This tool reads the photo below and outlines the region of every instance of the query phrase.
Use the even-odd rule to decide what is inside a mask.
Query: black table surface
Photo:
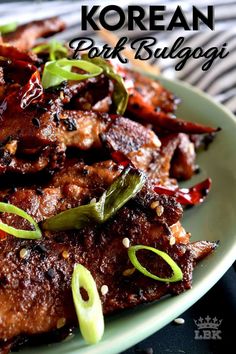
[[[235,353],[235,346],[236,334],[235,330],[236,326],[236,262],[215,285],[211,290],[207,292],[204,296],[185,312],[180,317],[184,319],[185,323],[181,325],[172,322],[148,338],[122,353],[123,354],[202,354],[212,354]],[[208,321],[211,321],[215,318],[222,321],[215,333],[212,329],[207,330],[206,337],[211,337],[208,339],[199,339],[200,336],[204,336],[204,332],[201,328],[197,333],[198,328],[193,320],[205,319],[208,315],[212,319]]]

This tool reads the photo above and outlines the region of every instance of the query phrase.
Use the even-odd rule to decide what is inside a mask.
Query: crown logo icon
[[[222,322],[222,320],[218,320],[215,316],[212,320],[208,315],[205,319],[201,317],[197,320],[194,320],[195,323],[198,329],[218,329]]]

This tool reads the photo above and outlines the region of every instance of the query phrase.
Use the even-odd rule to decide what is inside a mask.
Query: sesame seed
[[[163,214],[164,210],[164,207],[160,205],[161,206],[157,206],[156,209],[156,213],[158,217],[159,215],[159,217]]]
[[[64,259],[68,259],[69,257],[69,252],[65,250],[62,252],[62,256]]]
[[[129,269],[124,270],[122,274],[125,276],[129,276],[133,274],[135,272],[135,268],[134,267]]]
[[[150,206],[152,210],[153,209],[156,209],[157,206],[159,206],[159,201],[155,201],[153,202],[152,202]]]
[[[155,135],[154,134],[153,139],[152,141],[156,148],[157,147],[161,147],[161,142],[157,136]]]
[[[63,100],[64,98],[64,92],[62,91],[60,91],[60,99]]]
[[[90,204],[95,204],[96,202],[96,198],[92,198],[90,202]]]
[[[19,256],[20,254],[20,258],[24,259],[28,258],[30,251],[28,249],[24,248],[23,247],[20,251]]]
[[[109,289],[107,285],[102,285],[101,289],[100,290],[102,295],[106,295],[107,294]]]
[[[173,321],[177,324],[184,324],[185,322],[186,321],[182,318],[177,318]]]
[[[173,236],[171,236],[169,242],[170,245],[174,245],[176,241],[175,237]]]
[[[57,329],[58,329],[62,328],[65,324],[66,323],[66,319],[63,317],[59,319],[58,319],[57,323],[56,327],[57,325]]]
[[[123,244],[125,248],[129,248],[130,244],[130,242],[129,238],[123,238],[122,243]]]
[[[5,147],[5,148],[11,155],[15,155],[17,148],[17,144],[18,144],[17,140],[13,140],[9,142],[8,142]]]

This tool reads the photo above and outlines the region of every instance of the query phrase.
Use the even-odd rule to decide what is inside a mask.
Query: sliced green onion
[[[88,344],[94,344],[100,341],[103,335],[104,331],[104,320],[101,301],[98,292],[95,281],[92,276],[89,270],[82,265],[77,263],[74,268],[71,285],[74,304],[79,323],[80,330],[83,337]],[[87,292],[88,296],[88,300],[86,302],[82,297],[80,291],[81,287]]]
[[[74,208],[69,209],[54,216],[44,221],[42,225],[43,229],[53,231],[60,231],[74,229],[80,229],[86,226],[92,221],[99,222],[102,220],[103,209],[103,203],[98,202],[98,203],[84,205]]]
[[[164,282],[175,282],[179,281],[183,279],[183,274],[180,268],[172,258],[166,253],[152,247],[141,245],[137,245],[129,247],[128,251],[128,255],[131,262],[135,268],[146,276],[159,281]],[[139,250],[148,250],[158,255],[171,267],[173,274],[170,278],[161,278],[151,273],[144,267],[140,263],[137,258],[136,253]]]
[[[129,95],[127,90],[124,84],[124,82],[121,76],[114,71],[114,69],[105,59],[97,57],[95,58],[89,58],[87,54],[83,54],[82,58],[90,62],[95,64],[103,69],[105,75],[111,79],[114,80],[114,87],[113,100],[116,106],[116,110],[117,114],[123,115],[126,109],[128,101]]]
[[[112,184],[107,191],[104,192],[98,202],[81,206],[67,210],[48,219],[43,222],[43,227],[45,230],[58,231],[74,229],[79,229],[87,225],[92,222],[101,223],[106,221],[116,213],[119,209],[139,192],[144,184],[146,179],[144,174],[138,170],[128,167],[124,171]]]
[[[17,27],[17,22],[13,22],[3,25],[0,26],[0,32],[1,34],[5,34],[15,31]]]
[[[40,239],[42,235],[40,229],[38,225],[32,217],[23,210],[11,204],[0,202],[0,212],[4,212],[14,214],[19,216],[25,219],[31,223],[34,226],[35,230],[29,231],[31,230],[27,230],[17,229],[4,223],[0,222],[0,229],[6,232],[7,233],[12,235],[18,238],[29,239]]]
[[[124,171],[112,184],[106,192],[101,197],[100,201],[103,205],[103,200],[104,198],[103,217],[103,222],[107,220],[112,216],[124,205],[140,191],[144,184],[146,180],[145,175],[141,171],[128,167]]]
[[[45,89],[51,87],[56,86],[66,80],[72,80],[79,81],[83,80],[100,75],[102,72],[101,68],[93,64],[83,60],[79,60],[59,59],[61,60],[51,61],[47,62],[45,65],[42,78],[42,84]],[[71,72],[72,67],[76,67],[83,70],[87,72],[87,73],[82,74]]]
[[[33,48],[32,51],[37,54],[43,52],[48,52],[50,61],[54,61],[58,59],[60,59],[67,56],[68,52],[67,48],[61,43],[54,40],[51,41],[51,42],[44,44],[42,44]]]

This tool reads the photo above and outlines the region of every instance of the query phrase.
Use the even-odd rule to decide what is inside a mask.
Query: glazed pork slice
[[[52,102],[26,108],[22,110],[17,104],[17,100],[13,106],[13,100],[16,96],[15,92],[13,97],[8,99],[8,103],[2,115],[0,126],[1,130],[0,135],[1,148],[0,169],[0,173],[11,172],[18,172],[27,173],[40,171],[45,168],[56,169],[59,165],[67,148],[73,148],[83,151],[94,149],[104,149],[105,145],[110,144],[112,148],[124,152],[134,163],[136,167],[145,170],[153,158],[153,156],[160,146],[160,142],[155,133],[140,124],[123,117],[90,111],[68,110],[64,110],[57,106],[57,101],[51,100]]]
[[[124,207],[111,219],[103,225],[89,225],[80,230],[53,233],[45,231],[41,240],[21,240],[8,235],[2,236],[0,243],[0,297],[1,301],[0,314],[0,337],[2,345],[6,344],[18,336],[24,335],[28,336],[50,332],[60,327],[76,325],[77,321],[73,304],[70,285],[73,268],[76,263],[82,264],[90,270],[96,282],[103,306],[104,314],[108,314],[143,303],[156,300],[167,294],[177,294],[191,287],[192,277],[192,271],[197,259],[210,253],[214,248],[216,244],[208,242],[199,244],[178,244],[170,245],[171,232],[169,227],[145,207],[145,201],[137,203],[134,199]],[[127,252],[122,242],[124,238],[129,238],[131,245],[141,244],[155,247],[168,253],[182,269],[184,279],[180,282],[171,284],[158,282],[146,277],[137,271],[133,271]],[[58,212],[65,207],[66,191],[58,187],[49,188],[36,193],[22,189],[15,191],[8,197],[9,202],[23,208],[38,221]],[[154,273],[164,277],[169,277],[171,272],[169,268],[162,260],[144,252],[140,252],[140,257],[145,265]],[[16,227],[26,227],[17,217],[1,214],[2,222],[9,222]],[[181,209],[179,205],[175,203],[173,198],[168,198],[168,204],[172,204],[174,208]],[[108,285],[108,294],[101,294],[101,285]],[[71,196],[68,195],[67,206],[71,203]],[[49,212],[50,206],[55,208]],[[78,198],[78,202],[83,201]]]
[[[2,190],[0,194],[0,199],[11,204],[16,205],[25,210],[29,210],[29,205],[32,206],[30,213],[38,223],[64,210],[84,204],[88,203],[95,198],[98,200],[103,192],[107,189],[122,172],[124,168],[109,160],[88,165],[74,158],[66,160],[66,165],[62,170],[55,173],[50,180],[39,185],[28,187],[24,186],[15,187],[14,189]],[[134,199],[134,202],[154,220],[170,226],[176,223],[182,216],[183,211],[181,205],[172,198],[155,193],[151,184],[147,180],[144,186]],[[25,227],[24,219],[9,214],[6,220],[10,223],[16,223],[16,227]],[[157,212],[156,207],[158,206],[161,212]],[[153,209],[153,203],[157,204]]]
[[[1,131],[0,136],[1,146],[0,169],[0,174],[8,172],[19,172],[23,174],[37,172],[47,168],[53,170],[59,168],[64,159],[64,154],[67,147],[75,147],[80,150],[86,150],[101,146],[99,135],[106,127],[108,118],[93,112],[71,111],[64,111],[61,114],[54,110],[53,105],[48,107],[35,108],[19,110],[16,105],[7,107],[0,122]]]
[[[56,17],[52,17],[44,20],[33,21],[29,23],[19,26],[14,32],[6,34],[2,37],[2,41],[15,47],[22,51],[26,51],[31,49],[34,46],[36,39],[43,37],[47,37],[61,31],[65,30],[65,23],[60,19]]]
[[[130,160],[136,168],[143,170],[154,183],[167,185],[176,183],[174,179],[183,180],[191,178],[196,169],[195,161],[196,157],[194,146],[189,137],[183,133],[162,135],[158,137],[152,130],[140,124],[129,119],[117,116],[107,128],[104,133],[100,134],[102,141],[110,152],[120,152]]]
[[[62,110],[54,96],[55,101],[51,98],[51,102],[36,106],[28,107],[24,109],[17,108],[17,102],[14,106],[11,99],[2,116],[0,123],[1,130],[0,135],[1,146],[0,169],[0,174],[8,172],[14,172],[26,174],[38,172],[46,169],[53,171],[62,167],[65,159],[65,153],[68,148],[73,148],[79,151],[87,151],[96,148],[96,155],[102,156],[102,152],[112,152],[117,151],[122,153],[132,162],[135,167],[144,171],[155,183],[166,184],[170,183],[169,173],[171,167],[171,177],[185,179],[191,177],[195,169],[195,152],[193,144],[185,134],[170,134],[159,139],[152,130],[136,122],[124,117],[91,111],[69,110]]]

